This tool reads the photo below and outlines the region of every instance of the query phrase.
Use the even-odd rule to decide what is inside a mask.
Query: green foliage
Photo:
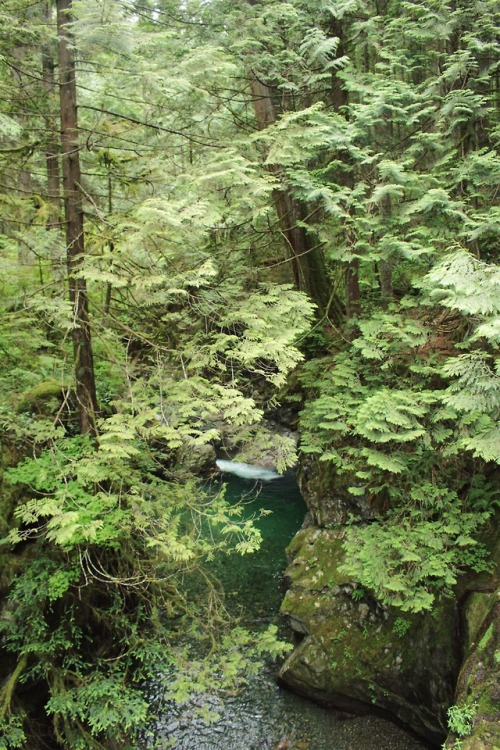
[[[111,737],[118,727],[126,733],[138,726],[144,725],[148,717],[148,703],[138,690],[133,690],[124,686],[123,675],[118,678],[112,675],[103,677],[92,674],[87,681],[83,681],[74,688],[62,690],[59,694],[55,690],[45,707],[49,714],[63,716],[64,721],[70,723],[85,722],[89,727],[90,735],[98,736],[104,733]],[[87,740],[72,740],[73,747],[85,749]]]
[[[16,750],[26,746],[26,735],[22,728],[23,722],[22,717],[17,715],[0,718],[0,750]]]
[[[473,537],[488,518],[490,513],[464,513],[455,498],[448,498],[443,509],[435,520],[426,518],[418,512],[406,519],[390,512],[383,520],[363,527],[352,526],[345,543],[346,560],[341,569],[374,593],[380,601],[399,608],[405,612],[417,612],[431,608],[437,592],[449,593],[456,582],[458,572],[465,567],[472,567],[477,570],[488,570],[484,548]]]
[[[411,622],[401,617],[399,617],[394,620],[392,631],[401,637],[404,637],[407,633],[411,627]]]
[[[1,625],[5,649],[29,658],[21,676],[24,682],[45,681],[48,687],[46,710],[54,716],[55,735],[61,743],[80,748],[98,747],[103,737],[120,736],[123,740],[146,720],[147,704],[140,689],[139,681],[151,674],[162,661],[169,661],[157,652],[148,654],[148,663],[142,641],[147,632],[152,637],[149,617],[140,604],[133,622],[128,622],[122,609],[127,607],[126,597],[122,598],[117,591],[109,596],[103,588],[100,594],[101,604],[93,603],[91,620],[107,623],[92,657],[85,643],[95,635],[85,604],[90,583],[89,572],[84,572],[76,555],[72,559],[40,557],[15,582],[10,597],[12,613]],[[21,732],[22,720],[13,718],[10,723]],[[126,687],[130,678],[137,683],[135,687]],[[82,596],[82,588],[86,585],[87,593]],[[19,747],[26,746],[19,738]],[[108,642],[108,638],[117,640],[113,643]],[[6,705],[8,713],[13,707]]]
[[[311,394],[301,416],[302,450],[334,464],[340,491],[347,491],[362,508],[387,505],[389,510],[366,526],[355,520],[346,533],[344,571],[376,595],[379,600],[411,613],[431,608],[436,596],[451,592],[460,571],[470,566],[475,570],[488,569],[487,553],[476,537],[496,507],[495,492],[480,474],[471,482],[457,471],[457,456],[464,446],[471,447],[474,438],[464,436],[464,429],[477,426],[481,417],[483,430],[496,412],[496,385],[488,354],[463,355],[440,366],[429,357],[427,365],[421,365],[420,348],[425,346],[431,331],[420,321],[412,321],[410,313],[381,313],[359,323],[360,335],[352,341],[351,351],[306,364],[301,378]],[[474,398],[472,414],[465,420],[460,414]],[[443,375],[464,378],[447,387]]]
[[[195,624],[200,644],[213,638],[213,622],[199,623],[200,595],[186,600],[182,582],[190,572],[197,575],[203,558],[210,560],[216,551],[247,553],[259,547],[260,535],[250,521],[240,521],[240,506],[229,506],[222,494],[201,498],[201,489],[190,482],[184,486],[162,482],[147,474],[143,465],[126,477],[118,472],[116,455],[100,461],[99,453],[89,442],[79,439],[62,441],[36,459],[26,460],[10,471],[12,481],[29,484],[36,497],[18,507],[22,528],[10,534],[13,543],[32,538],[46,538],[45,549],[13,584],[9,600],[12,614],[1,623],[5,649],[31,659],[23,679],[48,683],[47,713],[54,717],[54,729],[59,741],[72,747],[95,747],[118,734],[125,742],[144,726],[148,718],[148,704],[141,690],[141,683],[172,667],[172,660],[183,663],[182,650],[175,645],[175,634],[168,629],[168,617],[182,621],[184,633]],[[198,659],[200,668],[182,677],[183,691],[208,689],[215,662],[220,667],[219,687],[233,683],[265,652],[275,656],[287,647],[277,641],[275,630],[259,635],[230,633],[210,659]],[[120,490],[90,493],[91,484],[120,481]],[[209,578],[204,578],[204,593],[210,600],[213,594]],[[87,646],[97,637],[99,642],[92,655]]]
[[[462,415],[462,436],[460,447],[487,461],[500,462],[498,420],[500,412],[499,389],[500,385],[498,359],[496,354],[498,318],[498,269],[478,260],[463,250],[454,253],[427,275],[426,284],[431,296],[439,299],[440,304],[459,310],[462,315],[469,316],[473,325],[473,330],[463,345],[469,352],[449,359],[444,363],[443,372],[451,381],[445,395],[445,402]]]
[[[448,710],[448,725],[450,730],[461,738],[470,734],[473,726],[473,722],[478,708],[477,703],[463,706],[453,705]]]
[[[427,403],[434,401],[437,397],[431,392],[418,394],[418,402],[414,394],[382,388],[373,395],[368,397],[360,407],[357,416],[356,432],[371,442],[382,444],[391,441],[398,443],[412,442],[424,435],[425,431],[418,419],[425,416],[427,412]]]
[[[277,626],[270,625],[260,633],[251,633],[238,625],[221,638],[220,651],[202,660],[188,649],[183,654],[178,666],[178,671],[170,670],[165,679],[166,697],[179,703],[183,703],[190,699],[194,693],[211,693],[216,695],[221,690],[234,689],[246,675],[256,674],[260,671],[263,656],[267,655],[273,658],[281,657],[293,648],[290,644],[279,640]]]
[[[259,545],[259,534],[223,496],[207,496],[196,481],[178,481],[177,456],[186,444],[201,446],[231,438],[245,461],[271,451],[281,471],[294,462],[292,441],[271,437],[260,421],[298,363],[307,400],[301,416],[301,450],[335,466],[337,491],[373,522],[352,524],[346,535],[346,571],[383,602],[419,612],[452,587],[462,567],[486,568],[485,551],[476,539],[496,504],[486,477],[499,455],[498,154],[498,9],[493,0],[456,7],[445,0],[423,3],[321,2],[168,4],[168,28],[158,5],[146,3],[138,10],[115,0],[74,3],[73,33],[80,63],[77,74],[87,253],[78,272],[88,285],[99,408],[96,442],[78,437],[70,338],[76,326],[66,287],[61,209],[49,179],[49,154],[58,149],[58,96],[50,72],[55,33],[53,16],[27,0],[4,2],[0,35],[0,206],[0,425],[16,464],[7,474],[17,504],[6,520],[15,554],[30,561],[11,580],[9,617],[2,624],[4,643],[19,666],[30,656],[23,681],[43,686],[59,744],[94,749],[114,735],[125,745],[146,716],[138,684],[160,668],[170,671],[175,631],[196,631],[195,603],[184,584],[217,550],[247,554]],[[334,293],[325,309],[315,311],[292,273],[276,211],[277,194],[302,207],[297,225],[325,256]],[[230,680],[245,671],[260,648],[253,636],[236,631],[223,671]],[[249,71],[269,89],[274,122],[257,133],[247,77]],[[13,711],[18,675],[14,667],[1,720],[11,747],[22,747],[22,725]],[[357,264],[361,311],[344,326],[346,263]],[[179,693],[193,689],[193,673]],[[267,651],[278,651],[270,634]]]

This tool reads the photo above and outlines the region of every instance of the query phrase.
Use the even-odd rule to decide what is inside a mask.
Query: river
[[[275,668],[265,664],[258,675],[250,678],[238,694],[219,700],[213,697],[199,696],[181,706],[159,702],[158,717],[152,730],[153,737],[146,747],[157,750],[276,750],[401,750],[423,750],[428,747],[395,725],[380,718],[369,716],[345,718],[334,711],[320,707],[278,686],[275,681]],[[243,497],[248,516],[263,508],[272,512],[257,522],[263,536],[262,548],[256,553],[240,557],[235,556],[218,563],[218,574],[224,584],[230,610],[242,615],[248,627],[278,620],[278,609],[284,593],[283,571],[286,564],[285,548],[302,523],[306,509],[292,473],[271,481],[260,481],[253,478],[247,479],[224,473],[223,480],[227,487],[227,497],[235,501]],[[213,702],[220,718],[209,726],[197,717],[197,705]]]

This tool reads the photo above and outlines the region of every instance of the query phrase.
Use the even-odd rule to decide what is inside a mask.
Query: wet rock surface
[[[185,474],[187,478],[193,474],[203,476],[208,475],[212,473],[216,457],[216,452],[214,448],[211,444],[197,444],[194,440],[186,439],[177,454],[177,461],[175,469],[178,475]]]
[[[464,711],[470,718],[468,731],[461,735],[457,730],[460,723],[453,725],[445,746],[449,750],[455,749],[458,743],[461,750],[498,750],[500,746],[500,683],[498,678],[500,662],[500,612],[498,574],[487,579],[483,576],[484,591],[470,591],[462,601],[464,654],[453,703],[457,707],[459,714]],[[500,543],[497,535],[495,557],[497,564],[497,572],[500,555]]]
[[[347,492],[347,486],[343,488],[338,486],[338,480],[335,475],[335,467],[329,463],[319,461],[313,456],[302,456],[298,473],[298,482],[309,511],[309,522],[318,527],[326,527],[344,525],[351,515],[358,516],[363,520],[369,520],[377,516],[380,509],[378,505],[364,496],[356,497]]]

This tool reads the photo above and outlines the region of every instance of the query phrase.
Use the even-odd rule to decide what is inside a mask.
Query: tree
[[[281,230],[290,252],[295,287],[299,290],[304,290],[317,305],[321,314],[331,303],[331,291],[326,268],[324,262],[321,244],[311,230],[306,231],[307,212],[305,207],[300,205],[290,190],[285,187],[286,178],[279,165],[270,163],[269,170],[276,179],[279,186],[274,190],[274,198]],[[269,85],[263,84],[252,70],[249,76],[252,97],[258,129],[262,130],[275,123],[277,118]]]
[[[22,689],[35,691],[50,722],[44,723],[47,741],[69,748],[127,745],[146,722],[148,707],[140,686],[157,671],[182,661],[177,626],[182,621],[181,635],[196,630],[202,639],[211,639],[214,621],[202,627],[199,601],[189,597],[184,581],[199,576],[204,586],[194,587],[211,599],[218,598],[216,585],[203,563],[215,552],[246,554],[259,545],[259,533],[221,496],[206,495],[194,480],[187,481],[177,454],[186,447],[196,449],[231,430],[242,441],[262,442],[261,413],[301,356],[294,341],[307,328],[313,308],[305,296],[280,282],[257,277],[247,256],[236,245],[243,244],[248,217],[259,211],[272,188],[250,161],[229,149],[225,169],[220,170],[221,141],[234,135],[214,106],[216,99],[206,82],[206,60],[216,61],[214,77],[233,76],[235,66],[226,56],[210,47],[190,49],[181,41],[170,49],[170,66],[152,53],[168,49],[162,33],[141,25],[118,3],[108,3],[104,19],[93,4],[70,17],[72,4],[58,1],[59,76],[69,299],[52,253],[54,230],[47,232],[47,213],[54,210],[52,191],[43,190],[50,206],[40,217],[34,210],[24,236],[35,245],[44,271],[38,277],[31,266],[23,277],[12,274],[15,244],[4,234],[1,422],[9,443],[6,516],[12,552],[4,555],[13,617],[1,624],[6,675],[0,696],[0,722],[11,748],[43,744],[32,711],[26,716]],[[22,73],[35,81],[25,106],[33,108],[32,129],[44,132],[46,111],[38,115],[39,98],[45,101],[47,77],[40,52],[55,39],[48,34],[46,20],[13,3],[8,19],[33,50]],[[250,659],[273,633],[262,637],[236,631],[228,648]],[[47,183],[46,138],[32,146],[33,189]],[[28,133],[14,111],[4,117],[9,159]],[[274,448],[284,468],[292,460],[293,444],[277,440],[266,447]],[[187,130],[185,120],[195,103],[201,116]],[[153,100],[137,95],[138,83],[147,80]],[[261,205],[244,203],[245,190],[250,186]],[[19,215],[11,205],[3,218],[19,226]],[[254,398],[255,383],[266,384],[262,398]],[[74,372],[66,340],[73,339]],[[76,85],[80,86],[78,119],[76,118]],[[9,39],[5,40],[6,60],[11,61]],[[13,563],[26,554],[22,570]],[[127,68],[119,69],[127,47]],[[178,97],[178,109],[172,110],[170,99]],[[13,102],[19,91],[9,83]],[[92,307],[92,340],[90,335],[89,307]]]
[[[329,166],[306,176],[300,168],[301,190],[321,196],[327,214],[322,237],[328,236],[338,260],[353,251],[359,263],[359,279],[364,298],[357,330],[349,347],[310,364],[303,377],[311,394],[302,416],[303,450],[334,466],[337,490],[370,505],[373,523],[356,522],[347,533],[345,569],[384,602],[413,612],[432,607],[435,597],[450,592],[463,568],[487,569],[486,552],[477,539],[495,508],[490,462],[499,460],[491,446],[498,404],[485,393],[496,387],[495,328],[490,282],[496,277],[496,256],[490,253],[489,229],[476,233],[472,227],[491,227],[497,201],[489,186],[499,164],[490,150],[496,108],[491,57],[480,52],[499,44],[477,5],[467,12],[439,1],[431,6],[387,4],[383,17],[369,4],[355,18],[341,10],[345,48],[352,54],[339,75],[349,95],[343,109],[345,120],[322,109],[321,121],[316,114],[315,131],[325,133],[323,150],[318,142],[318,157],[324,165],[330,158],[337,169],[347,161],[338,152],[347,152],[356,172],[350,187]],[[470,335],[472,309],[483,318],[478,335]],[[493,265],[488,268],[473,258],[486,252]],[[475,291],[482,278],[483,302],[479,305]],[[486,167],[480,179],[475,168],[476,159]],[[478,111],[484,116],[478,134]]]
[[[60,105],[61,121],[61,147],[66,233],[69,297],[73,312],[73,326],[72,330],[75,376],[75,391],[78,408],[80,431],[82,435],[91,434],[95,436],[97,405],[86,280],[79,275],[85,252],[82,182],[79,154],[80,150],[76,95],[76,71],[72,38],[69,28],[72,6],[71,0],[57,0],[57,14]],[[52,162],[48,162],[49,175],[52,179]]]

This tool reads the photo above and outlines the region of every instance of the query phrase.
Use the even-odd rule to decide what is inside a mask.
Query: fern
[[[368,398],[358,411],[355,429],[358,434],[377,443],[384,443],[392,441],[405,443],[425,435],[425,429],[417,418],[426,416],[428,409],[428,404],[437,399],[436,395],[431,393],[414,395],[403,391],[381,389],[379,392]]]
[[[484,352],[474,350],[474,352],[450,359],[443,365],[443,371],[447,376],[455,378],[444,394],[443,399],[445,403],[458,411],[491,413],[496,414],[500,408],[500,371],[498,359],[495,363],[492,357]]]
[[[488,570],[485,551],[473,538],[475,533],[488,518],[489,513],[464,513],[455,497],[455,502],[447,506],[439,520],[422,520],[412,522],[399,519],[397,523],[391,522],[391,517],[382,523],[378,522],[365,527],[350,527],[345,544],[346,560],[341,567],[344,573],[351,575],[364,586],[372,590],[381,601],[409,612],[418,612],[431,608],[436,597],[442,592],[449,593],[456,582],[460,567],[473,564],[479,570]]]
[[[452,254],[439,264],[427,275],[426,280],[431,289],[431,296],[444,306],[457,309],[468,315],[483,315],[498,314],[500,310],[500,269],[493,265],[488,265],[478,260],[462,249]]]

